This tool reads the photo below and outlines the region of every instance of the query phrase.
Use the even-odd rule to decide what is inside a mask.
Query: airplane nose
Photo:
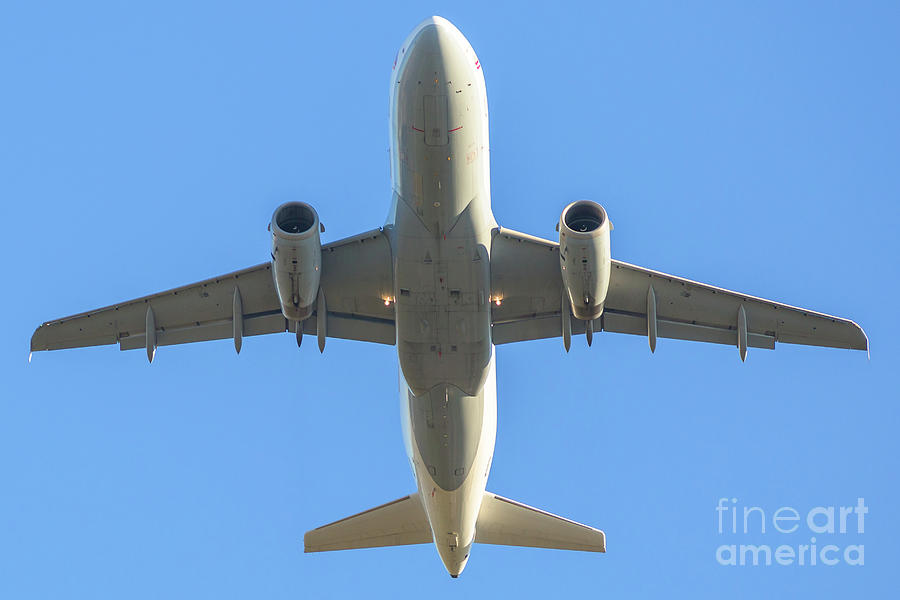
[[[417,27],[423,29],[428,27],[432,27],[446,29],[456,29],[447,19],[439,16],[432,16],[423,20]]]
[[[416,51],[430,53],[440,53],[442,49],[447,47],[453,40],[455,28],[449,21],[437,16],[427,18],[416,28],[418,32],[410,46],[410,50],[415,49]]]

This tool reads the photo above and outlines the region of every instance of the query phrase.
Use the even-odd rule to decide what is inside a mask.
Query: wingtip
[[[30,343],[29,348],[30,352],[45,350],[46,348],[41,346],[39,340],[39,335],[42,331],[46,324],[42,324],[35,329],[30,339]],[[30,357],[29,360],[30,363]]]
[[[853,349],[865,350],[867,353],[867,360],[871,360],[870,351],[870,344],[868,336],[863,328],[853,320],[849,321],[862,337],[863,341],[863,345],[854,347]]]

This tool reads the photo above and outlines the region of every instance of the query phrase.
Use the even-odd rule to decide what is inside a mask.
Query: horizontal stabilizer
[[[476,527],[476,543],[600,552],[606,552],[605,533],[602,531],[496,495],[489,492],[485,492]]]
[[[414,494],[368,510],[307,532],[304,537],[305,552],[315,552],[428,543],[432,542],[432,532],[418,494]]]

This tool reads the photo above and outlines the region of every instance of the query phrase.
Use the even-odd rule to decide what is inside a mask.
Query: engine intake
[[[610,225],[606,212],[602,206],[592,201],[581,200],[568,205],[562,212],[558,228],[560,245],[560,266],[564,288],[574,316],[579,319],[589,321],[601,316],[608,289],[611,266],[610,243]]]
[[[288,202],[275,209],[269,228],[272,233],[272,268],[275,285],[279,298],[282,312],[287,319],[299,321],[308,317],[312,312],[319,288],[321,272],[321,258],[320,223],[317,213],[310,205],[300,202]]]

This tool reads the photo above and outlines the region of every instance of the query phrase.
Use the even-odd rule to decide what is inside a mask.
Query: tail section
[[[475,543],[601,552],[606,552],[605,535],[602,531],[505,498],[485,491],[477,521]],[[307,532],[304,537],[305,552],[315,552],[429,543],[433,542],[432,531],[421,501],[416,493]]]
[[[432,533],[427,517],[417,493],[368,510],[307,532],[304,537],[305,552],[314,552],[428,543],[433,542]]]
[[[489,492],[485,492],[476,527],[475,543],[601,552],[606,552],[605,533],[602,531],[496,495]]]

